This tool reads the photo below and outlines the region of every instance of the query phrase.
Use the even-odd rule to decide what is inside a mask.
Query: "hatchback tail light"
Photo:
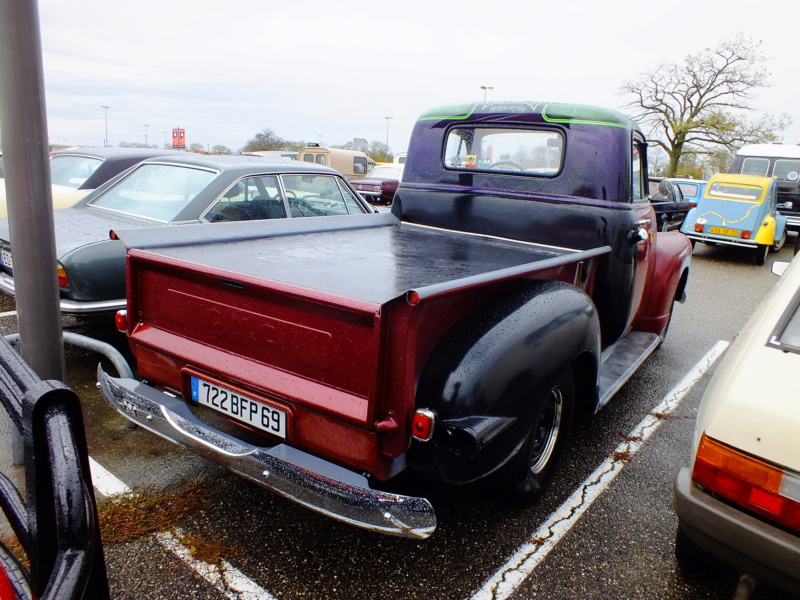
[[[699,224],[695,224],[694,229],[695,232],[698,233],[703,233],[704,231],[704,225]]]
[[[693,469],[692,480],[706,489],[772,521],[796,531],[800,531],[800,474],[787,470],[725,445],[703,434]]]

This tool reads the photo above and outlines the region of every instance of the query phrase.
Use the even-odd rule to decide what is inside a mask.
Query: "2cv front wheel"
[[[575,383],[572,369],[568,368],[560,377],[539,406],[530,432],[516,456],[498,473],[500,484],[514,503],[528,504],[541,497],[549,485],[560,462],[569,437],[573,418],[575,403]]]

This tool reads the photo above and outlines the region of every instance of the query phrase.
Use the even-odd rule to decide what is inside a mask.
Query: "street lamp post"
[[[149,126],[149,124],[144,124],[145,130],[144,138],[145,140],[145,147],[148,147],[148,140],[147,129]]]
[[[484,90],[484,102],[486,102],[487,98],[487,91],[493,89],[493,87],[489,86],[480,86],[481,89]]]
[[[387,153],[388,153],[389,147],[389,130],[390,120],[394,118],[390,116],[386,116],[388,117],[385,117],[387,121],[386,142]]]
[[[107,116],[107,111],[110,106],[101,105],[102,108],[104,108],[105,131],[104,147],[108,147],[108,137]]]

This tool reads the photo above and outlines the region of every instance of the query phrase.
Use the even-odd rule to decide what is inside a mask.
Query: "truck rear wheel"
[[[529,503],[539,498],[549,485],[560,462],[568,439],[573,417],[575,401],[575,384],[572,369],[568,368],[537,407],[537,414],[530,432],[517,454],[500,472],[501,482],[514,502]]]

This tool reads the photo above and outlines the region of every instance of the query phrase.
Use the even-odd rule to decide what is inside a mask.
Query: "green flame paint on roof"
[[[577,123],[639,129],[636,123],[624,115],[614,110],[586,105],[558,103],[526,102],[474,102],[460,104],[446,105],[429,110],[419,117],[419,121],[434,120],[466,120],[476,113],[489,114],[496,113],[541,114],[543,121],[554,123]]]
[[[572,104],[548,104],[541,110],[542,118],[548,122],[559,123],[580,123],[628,128],[639,128],[634,121],[622,114],[614,110],[592,106]]]

